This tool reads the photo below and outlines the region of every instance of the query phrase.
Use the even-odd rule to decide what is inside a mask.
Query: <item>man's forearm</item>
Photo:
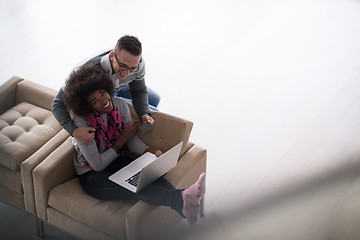
[[[132,103],[135,109],[140,118],[145,114],[149,112],[148,94],[146,88],[145,81],[143,80],[136,80],[138,81],[134,81],[129,84],[129,88],[131,95],[132,99]]]
[[[144,115],[150,113],[149,109],[148,98],[147,94],[137,94],[132,96],[132,102],[136,112],[140,118]]]
[[[145,62],[143,58],[142,58],[139,64],[139,70],[136,77],[133,81],[129,83],[129,90],[131,94],[132,102],[136,112],[140,118],[145,114],[149,113],[151,111],[149,110],[148,95],[147,88],[145,82],[145,73],[146,75]]]

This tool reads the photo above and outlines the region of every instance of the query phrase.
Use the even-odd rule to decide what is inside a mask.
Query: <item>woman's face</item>
[[[95,109],[99,114],[103,114],[111,112],[112,108],[113,110],[113,105],[112,100],[110,96],[107,91],[106,91],[102,89],[101,90],[97,90],[93,92],[90,94],[89,95],[87,99],[90,104],[90,105],[94,111]]]

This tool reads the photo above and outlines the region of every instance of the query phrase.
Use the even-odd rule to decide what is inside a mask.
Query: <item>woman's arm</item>
[[[130,151],[138,155],[142,155],[143,154],[145,150],[149,148],[138,136],[134,134],[133,136],[126,141],[126,145]],[[132,118],[127,104],[124,100],[117,98],[113,98],[113,102],[119,111],[123,119],[125,126],[129,125],[127,124],[132,124]],[[136,134],[137,132],[137,126],[136,128]],[[123,134],[124,133],[120,134],[123,135]]]
[[[117,153],[119,153],[121,148],[123,148],[127,141],[133,137],[136,136],[137,132],[137,127],[134,123],[130,121],[125,125],[124,126],[121,132],[121,134],[112,147]]]
[[[108,149],[103,152],[100,152],[96,144],[96,142],[94,138],[90,144],[85,144],[79,141],[76,141],[82,155],[95,171],[99,172],[104,170],[107,166],[111,164],[113,160],[117,158],[118,156],[117,152],[116,152],[111,148]],[[75,124],[79,126],[89,127],[85,119],[81,117],[76,116],[74,119]]]

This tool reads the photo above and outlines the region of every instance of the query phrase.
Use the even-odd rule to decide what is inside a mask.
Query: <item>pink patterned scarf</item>
[[[101,138],[103,139],[105,144],[107,148],[111,148],[120,135],[122,130],[123,122],[122,116],[115,106],[114,104],[111,112],[107,114],[108,124],[107,128],[106,125],[100,115],[96,110],[85,118],[89,126],[96,129],[95,134],[95,139],[100,152],[100,146]],[[124,155],[123,149],[121,153],[123,157]],[[90,170],[93,170],[91,166],[89,165]]]

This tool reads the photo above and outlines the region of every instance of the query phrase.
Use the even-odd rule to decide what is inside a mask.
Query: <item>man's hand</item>
[[[150,116],[148,114],[144,114],[141,119],[143,124],[147,122],[151,124],[152,125],[154,125],[154,119]]]
[[[93,141],[95,132],[95,129],[91,127],[79,127],[74,130],[72,135],[79,141],[85,144],[89,144]]]

